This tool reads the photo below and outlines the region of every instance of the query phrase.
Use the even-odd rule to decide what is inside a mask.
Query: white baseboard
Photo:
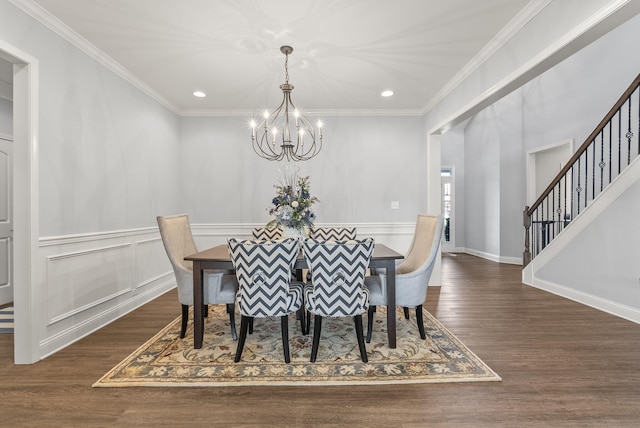
[[[464,253],[483,258],[492,261],[499,263],[501,258],[497,255],[473,249],[467,248],[466,247],[463,251]]]
[[[534,278],[532,283],[526,284],[534,287],[574,301],[624,319],[640,324],[640,310],[605,299],[554,283],[540,279]]]
[[[456,248],[456,252],[460,252],[472,255],[486,259],[492,261],[499,263],[519,265],[522,265],[522,259],[517,257],[508,257],[480,251],[474,249],[464,248]]]

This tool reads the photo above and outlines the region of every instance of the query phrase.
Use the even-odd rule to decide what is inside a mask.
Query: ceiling
[[[445,93],[448,87],[482,59],[488,48],[503,39],[508,24],[522,20],[530,0],[269,0],[33,0],[59,20],[112,58],[153,91],[173,110],[181,114],[257,110],[266,107],[276,107],[282,97],[278,87],[285,79],[284,67],[285,57],[280,51],[280,45],[290,45],[295,49],[289,57],[289,82],[295,86],[292,97],[294,103],[306,111],[346,111],[399,110],[421,112]],[[195,89],[207,93],[206,98],[196,98],[191,94]],[[379,93],[389,88],[396,94],[384,99]]]

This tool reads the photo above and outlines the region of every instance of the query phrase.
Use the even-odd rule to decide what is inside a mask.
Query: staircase
[[[621,97],[535,202],[530,206],[525,207],[523,214],[523,221],[525,232],[525,246],[523,254],[523,267],[525,267],[566,228],[600,195],[629,167],[640,154],[640,75],[638,75]]]

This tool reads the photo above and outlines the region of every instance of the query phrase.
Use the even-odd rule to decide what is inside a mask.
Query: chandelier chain
[[[285,84],[288,84],[289,82],[288,64],[288,54],[285,54]]]

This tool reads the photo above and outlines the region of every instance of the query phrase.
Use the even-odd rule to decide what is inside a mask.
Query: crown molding
[[[179,109],[171,102],[138,78],[127,69],[58,19],[32,0],[9,0],[14,5],[29,15],[93,59],[150,97],[176,114],[179,114]]]
[[[444,99],[456,88],[503,46],[510,39],[528,23],[533,18],[541,12],[552,0],[532,0],[485,46],[446,84],[442,88],[421,110],[422,114],[425,114]]]

